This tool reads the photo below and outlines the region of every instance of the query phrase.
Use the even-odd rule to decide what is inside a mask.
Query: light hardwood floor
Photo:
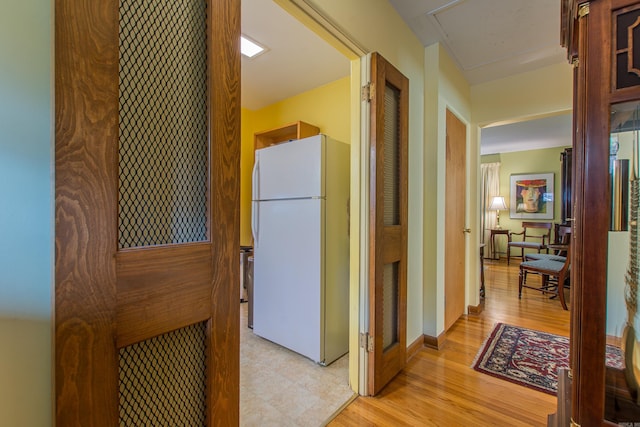
[[[530,328],[565,336],[569,336],[570,313],[562,309],[558,300],[529,289],[524,289],[522,299],[518,300],[518,262],[512,262],[509,268],[504,260],[485,262],[486,295],[483,312],[479,315],[464,316],[454,324],[448,333],[442,350],[423,348],[409,361],[407,366],[378,396],[371,398],[359,397],[328,424],[333,427],[346,426],[546,426],[547,415],[556,411],[556,397],[477,372],[470,367],[480,347],[497,322]]]

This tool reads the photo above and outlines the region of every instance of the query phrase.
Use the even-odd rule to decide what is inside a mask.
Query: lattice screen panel
[[[640,17],[640,8],[636,5],[628,8],[624,8],[614,12],[614,37],[613,39],[614,67],[613,71],[616,90],[640,85],[640,26],[638,20]]]
[[[384,99],[385,105],[384,132],[384,203],[384,225],[399,225],[400,217],[400,174],[399,143],[400,139],[399,132],[400,101],[399,100],[400,94],[398,90],[387,85],[385,88],[385,95]]]
[[[397,322],[398,314],[398,295],[399,291],[398,284],[398,262],[385,264],[383,271],[383,349],[385,350],[394,344],[398,342],[398,326]]]
[[[120,349],[119,359],[120,393],[120,426],[204,426],[206,421],[206,323],[202,322]]]
[[[121,0],[120,4],[119,123],[119,248],[202,241],[207,239],[208,118],[207,107],[207,49],[206,0],[153,1],[143,0]]]

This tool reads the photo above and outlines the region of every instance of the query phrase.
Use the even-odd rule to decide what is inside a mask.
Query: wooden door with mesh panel
[[[369,355],[368,394],[375,395],[406,365],[406,341],[407,213],[408,180],[407,175],[408,107],[408,79],[376,52],[371,56],[371,94],[370,219],[370,253],[369,290],[370,336],[373,340]]]
[[[239,416],[239,186],[239,151],[240,1],[186,0],[148,2],[143,0],[96,1],[58,0],[55,4],[55,150],[56,166],[55,355],[55,409],[57,426],[172,425],[238,425]]]

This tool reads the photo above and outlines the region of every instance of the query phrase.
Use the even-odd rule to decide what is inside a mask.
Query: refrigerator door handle
[[[252,202],[253,205],[251,221],[251,227],[254,243],[254,247],[260,246],[259,245],[259,239],[258,241],[259,231],[258,216],[259,204],[256,200]]]
[[[254,164],[252,174],[252,191],[253,205],[251,219],[251,226],[254,243],[254,246],[258,246],[259,238],[258,234],[259,232],[258,215],[259,205],[257,201],[259,198],[259,183],[258,179],[259,171],[259,155],[257,155]]]
[[[252,176],[252,199],[255,200],[259,200],[259,183],[258,179],[259,169],[259,156],[256,156],[255,162],[253,167]]]

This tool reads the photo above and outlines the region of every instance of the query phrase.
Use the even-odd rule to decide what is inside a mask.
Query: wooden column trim
[[[212,34],[211,54],[209,60],[210,73],[211,167],[210,177],[212,225],[211,230],[211,255],[213,274],[211,298],[212,315],[208,327],[209,346],[208,351],[208,394],[211,400],[208,410],[208,426],[230,426],[239,425],[239,369],[239,329],[239,263],[238,259],[240,236],[239,220],[240,180],[240,55],[240,0],[230,0],[220,1],[210,0],[209,27]]]

